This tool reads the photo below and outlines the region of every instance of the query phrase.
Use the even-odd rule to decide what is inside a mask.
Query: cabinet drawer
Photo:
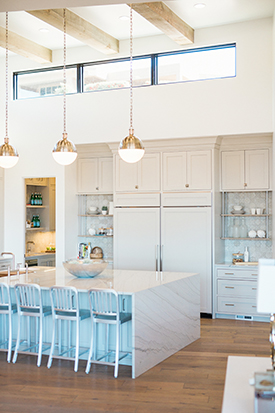
[[[218,280],[218,295],[234,296],[244,296],[253,298],[256,297],[257,289],[257,282],[236,281]]]
[[[217,270],[217,276],[220,277],[232,278],[243,277],[248,278],[257,279],[258,271],[258,269],[251,270],[251,269],[242,270],[233,268],[231,269],[221,269]]]
[[[223,297],[218,297],[218,312],[224,313],[243,314],[257,314],[256,299],[255,300],[251,299],[231,298]]]

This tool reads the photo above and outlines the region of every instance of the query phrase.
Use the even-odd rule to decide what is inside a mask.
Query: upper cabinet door
[[[150,154],[145,154],[143,158],[138,162],[133,164],[127,163],[118,156],[116,156],[116,192],[141,192],[148,191],[152,192],[156,191],[160,191],[160,154],[152,154],[148,153]]]
[[[78,159],[78,193],[90,194],[105,193],[112,193],[113,189],[113,171],[112,167],[113,163],[111,156],[106,158],[96,158]]]
[[[113,159],[109,157],[110,158],[99,158],[98,163],[98,178],[99,176],[98,184],[99,192],[110,193],[110,195],[113,191]]]
[[[256,150],[232,151],[226,151],[222,152],[222,159],[221,157],[222,165],[221,188],[223,191],[242,190],[267,190],[270,188],[269,169],[269,149],[254,149]]]
[[[222,166],[222,173],[221,186],[223,191],[232,190],[241,190],[245,189],[244,183],[244,151],[223,151],[222,154],[222,160],[221,158]]]
[[[79,159],[78,162],[78,192],[81,193],[93,193],[97,192],[96,187],[97,189],[98,183],[98,160],[95,158],[92,158],[88,159]]]
[[[163,153],[163,190],[166,191],[181,190],[186,189],[185,184],[186,186],[186,152],[179,152],[173,153]]]
[[[211,151],[195,151],[193,152],[187,152],[187,175],[186,188],[194,190],[211,190],[212,185],[211,184]]]
[[[140,162],[137,163],[138,169],[138,190],[143,191],[160,191],[160,154],[149,153],[144,155]]]
[[[116,191],[121,192],[134,191],[136,186],[138,185],[137,180],[138,182],[137,175],[137,164],[135,163],[128,163],[122,160],[119,156],[120,155],[116,155],[115,161],[116,163]]]
[[[245,185],[247,189],[259,190],[260,189],[269,189],[270,185],[269,184],[269,152],[267,148],[262,150],[249,150],[245,151]]]

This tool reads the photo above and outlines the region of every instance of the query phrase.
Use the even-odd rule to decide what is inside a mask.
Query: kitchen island
[[[163,272],[116,270],[106,270],[94,278],[77,278],[70,274],[63,268],[36,267],[31,269],[29,274],[7,277],[2,277],[1,281],[7,282],[12,286],[17,283],[36,283],[42,287],[45,300],[49,300],[49,289],[52,285],[65,286],[73,286],[77,288],[80,294],[80,306],[88,309],[88,296],[87,291],[91,288],[112,288],[120,294],[121,311],[132,312],[132,321],[123,325],[121,343],[122,350],[130,354],[130,357],[123,359],[123,364],[132,365],[132,378],[137,377],[160,362],[196,340],[200,337],[200,280],[198,274],[178,272]],[[87,324],[81,329],[80,346],[89,348],[90,341],[90,319],[82,321]],[[46,320],[45,340],[50,342],[51,332],[51,320]],[[82,357],[87,359],[87,351]],[[112,345],[112,335],[110,339]]]

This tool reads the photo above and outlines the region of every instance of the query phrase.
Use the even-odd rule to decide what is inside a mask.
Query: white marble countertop
[[[216,267],[220,267],[235,268],[239,268],[237,269],[243,268],[247,269],[248,268],[258,268],[258,265],[254,265],[247,263],[249,264],[236,265],[231,262],[226,262],[228,263],[219,263],[215,264]]]
[[[54,285],[63,286],[74,286],[80,291],[86,291],[91,288],[112,288],[121,294],[131,294],[152,288],[195,275],[195,273],[173,272],[136,271],[130,270],[109,270],[107,269],[97,276],[93,278],[78,278],[70,274],[62,267],[31,267],[28,274],[23,274],[11,276],[9,281],[7,277],[1,277],[1,281],[9,283],[12,286],[18,283],[35,283],[39,285],[43,288],[48,288]]]

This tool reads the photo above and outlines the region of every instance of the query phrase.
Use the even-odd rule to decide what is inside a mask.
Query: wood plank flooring
[[[222,401],[227,360],[228,355],[269,356],[269,324],[246,321],[201,319],[201,338],[134,380],[131,379],[131,371],[129,367],[120,366],[118,379],[113,378],[113,368],[99,365],[92,365],[90,374],[86,375],[84,371],[86,363],[81,360],[78,373],[74,373],[72,362],[54,360],[51,369],[46,368],[47,358],[43,356],[41,368],[36,367],[36,357],[19,355],[16,364],[6,363],[6,353],[0,351],[0,413],[46,413],[50,412],[61,413],[75,413],[84,412],[101,413],[105,412],[120,413],[170,413],[179,412],[194,413],[221,412]]]

